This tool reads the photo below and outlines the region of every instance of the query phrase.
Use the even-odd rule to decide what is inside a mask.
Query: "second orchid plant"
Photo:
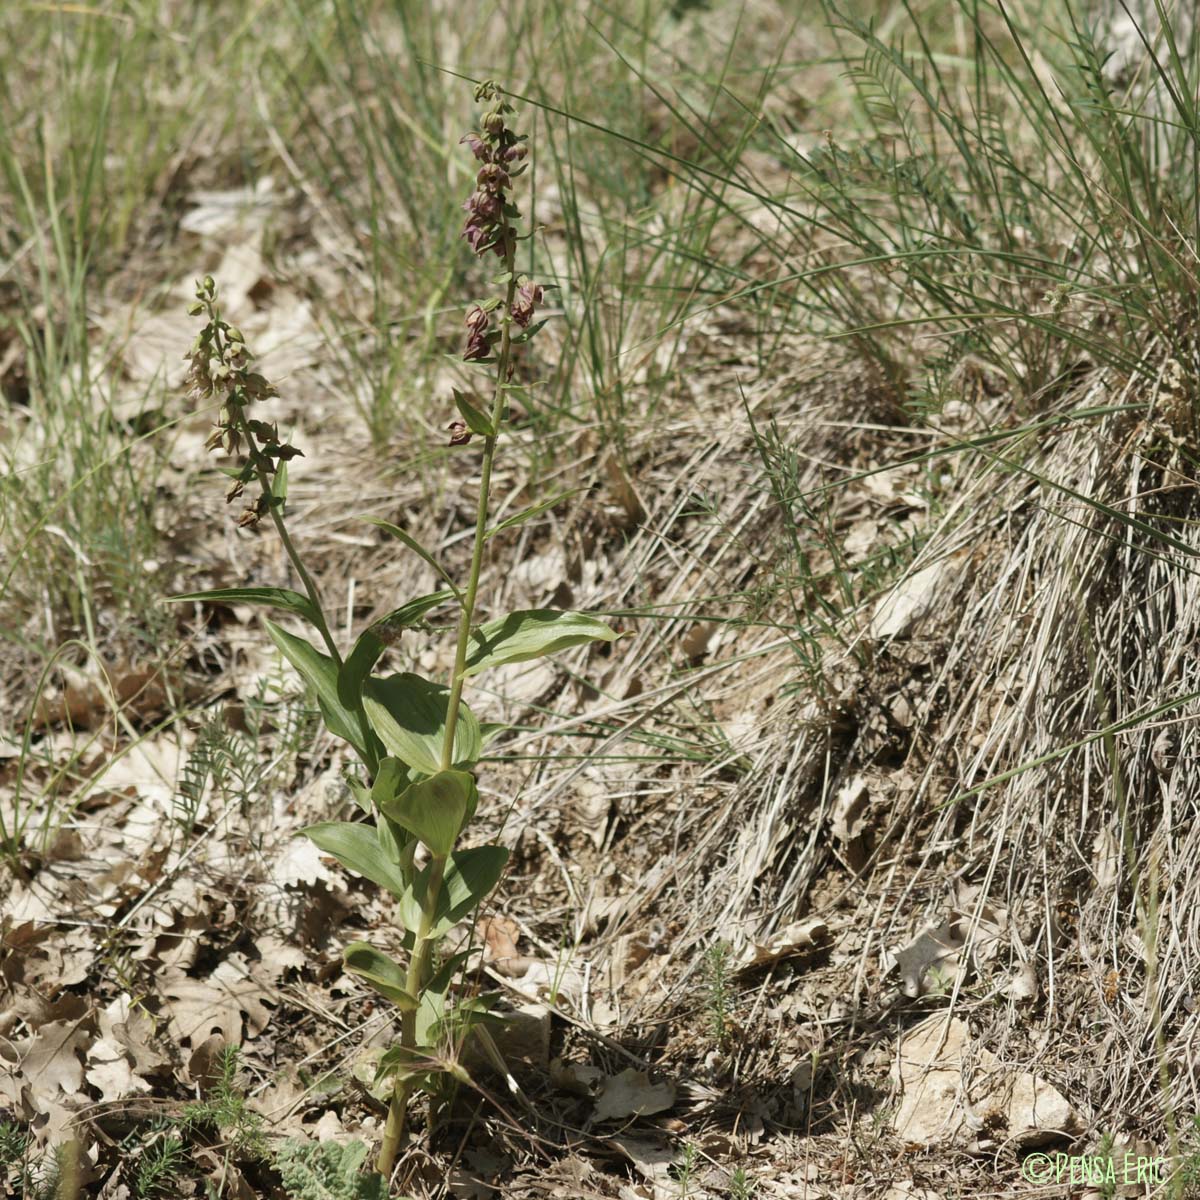
[[[431,594],[412,597],[363,632],[345,655],[336,643],[314,580],[297,551],[284,522],[288,462],[301,452],[279,438],[277,427],[251,416],[252,405],[276,393],[254,369],[242,333],[221,318],[213,279],[201,282],[191,311],[207,320],[190,354],[192,396],[221,405],[221,416],[209,445],[235,458],[229,500],[258,488],[238,523],[250,527],[269,517],[283,543],[301,589],[246,587],[175,596],[179,600],[222,600],[273,606],[307,622],[317,636],[317,644],[268,621],[268,632],[281,652],[315,691],[326,728],[351,746],[359,766],[346,779],[365,820],[322,822],[304,831],[321,850],[392,894],[403,934],[400,960],[365,941],[352,942],[344,951],[344,967],[399,1009],[400,1038],[382,1057],[377,1082],[388,1086],[389,1110],[377,1168],[388,1176],[405,1137],[408,1100],[418,1088],[433,1090],[454,1066],[453,1043],[482,1018],[487,1003],[456,996],[454,984],[467,956],[439,954],[441,938],[492,892],[509,854],[502,845],[459,845],[479,803],[477,771],[485,740],[480,723],[462,696],[468,680],[487,670],[588,642],[613,640],[617,633],[594,616],[557,610],[516,611],[479,624],[475,619],[484,549],[489,537],[489,495],[493,463],[511,395],[516,354],[541,326],[534,319],[544,289],[516,271],[521,213],[509,197],[513,181],[526,170],[527,142],[508,125],[513,110],[495,83],[478,85],[474,99],[486,107],[478,129],[462,138],[478,162],[475,189],[466,202],[465,239],[474,253],[502,264],[492,282],[500,293],[468,309],[465,360],[490,373],[487,399],[455,393],[457,414],[450,426],[450,445],[481,444],[474,538],[469,568],[460,586],[409,533],[383,525],[435,569],[447,586]],[[384,650],[399,632],[451,604],[458,609],[453,667],[445,684],[411,673],[375,674]],[[503,523],[506,528],[545,509],[538,505]]]

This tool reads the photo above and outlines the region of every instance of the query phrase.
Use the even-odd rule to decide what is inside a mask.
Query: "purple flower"
[[[477,175],[477,183],[480,188],[488,192],[496,193],[510,186],[510,178],[505,170],[499,165],[495,163],[486,163],[479,171]]]
[[[543,295],[543,288],[531,281],[527,281],[518,288],[515,299],[510,311],[514,321],[523,328],[528,328],[535,311],[535,306],[541,302]]]
[[[463,356],[465,361],[476,361],[487,357],[490,352],[490,339],[488,335],[490,319],[487,313],[479,305],[474,305],[467,311],[466,320],[468,339],[467,346]]]
[[[473,252],[477,254],[482,254],[488,243],[493,233],[493,226],[482,224],[471,218],[464,226],[463,234]]]
[[[528,153],[528,147],[523,141],[503,149],[499,157],[504,163],[519,162],[524,160]]]
[[[462,419],[456,419],[448,426],[451,436],[448,444],[451,446],[463,445],[469,443],[472,435],[465,423]]]
[[[475,131],[464,134],[459,143],[468,145],[476,159],[488,163],[491,159],[491,149]]]
[[[474,217],[477,217],[485,221],[494,221],[499,218],[501,210],[501,202],[499,197],[494,193],[483,191],[476,191],[464,203],[463,208]]]

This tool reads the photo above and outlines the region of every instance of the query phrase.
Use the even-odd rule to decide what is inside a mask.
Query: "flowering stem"
[[[318,621],[318,630],[332,659],[339,668],[344,664],[328,627],[315,582],[305,567],[291,539],[280,511],[280,505],[276,503],[262,453],[258,446],[241,407],[237,405],[234,410],[236,414],[235,419],[242,436],[246,439],[251,460],[261,487],[270,500],[268,510],[286,553],[304,588]]]
[[[501,217],[501,228],[508,279],[497,362],[496,380],[490,419],[491,433],[484,441],[472,556],[467,585],[461,604],[454,666],[451,678],[441,764],[443,771],[453,767],[454,743],[463,688],[472,621],[478,590],[487,526],[491,475],[498,434],[504,411],[504,396],[511,356],[511,311],[516,293],[515,240],[510,235],[507,217]],[[432,856],[420,916],[406,977],[406,992],[420,1000],[430,960],[437,906],[445,872],[446,856]],[[407,1102],[411,1091],[411,1075],[404,1071],[398,1078],[391,1098],[385,1132],[377,1163],[378,1171],[386,1177],[390,1176],[398,1149],[404,1138]],[[401,1046],[411,1051],[416,1048],[416,1013],[405,1011],[401,1020]]]

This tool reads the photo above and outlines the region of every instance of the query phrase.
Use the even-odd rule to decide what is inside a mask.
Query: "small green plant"
[[[270,519],[303,589],[238,587],[173,597],[177,600],[221,600],[270,606],[306,621],[316,632],[319,646],[268,621],[268,632],[278,648],[314,690],[327,729],[351,746],[362,767],[346,781],[367,822],[325,821],[304,831],[326,853],[394,895],[407,959],[401,963],[363,940],[345,948],[344,967],[400,1009],[400,1041],[381,1058],[377,1083],[389,1085],[391,1098],[377,1169],[389,1176],[405,1137],[407,1102],[416,1088],[440,1097],[449,1081],[463,1078],[452,1045],[487,1017],[492,997],[454,998],[452,987],[466,955],[438,956],[441,937],[485,898],[500,879],[509,851],[498,844],[459,849],[459,839],[479,804],[476,770],[484,747],[484,730],[462,697],[467,680],[491,668],[618,636],[608,625],[582,613],[553,610],[518,611],[478,625],[475,616],[485,544],[491,536],[545,510],[539,504],[489,529],[489,489],[496,448],[505,424],[510,397],[523,386],[513,382],[518,350],[543,324],[533,320],[544,289],[515,270],[520,212],[507,195],[514,179],[526,170],[527,140],[509,129],[510,104],[490,81],[476,87],[475,100],[487,106],[478,130],[463,137],[479,165],[463,235],[477,256],[496,255],[502,268],[492,282],[501,293],[471,305],[466,314],[467,343],[463,359],[491,374],[490,399],[484,403],[455,392],[458,415],[450,425],[451,447],[482,439],[473,547],[466,580],[460,587],[434,556],[401,528],[383,527],[440,574],[445,589],[411,598],[361,634],[347,655],[337,646],[316,586],[284,524],[288,463],[301,452],[250,412],[254,403],[277,393],[253,367],[242,333],[221,318],[213,278],[200,282],[191,312],[207,320],[190,353],[192,397],[219,402],[221,413],[209,445],[241,461],[231,470],[230,502],[256,488],[258,495],[244,508],[238,524],[249,527]],[[412,673],[372,674],[389,643],[439,609],[457,607],[455,663],[445,686]]]
[[[732,1010],[730,959],[731,949],[727,942],[717,941],[705,951],[705,969],[706,1007],[709,1018],[711,1035],[719,1047],[724,1047],[729,1036]]]
[[[1171,1182],[1171,1190],[1169,1194],[1182,1200],[1197,1200],[1200,1196],[1200,1113],[1192,1116],[1191,1127],[1181,1141],[1177,1171]]]
[[[1096,1151],[1096,1158],[1102,1162],[1106,1162],[1112,1159],[1115,1142],[1114,1136],[1110,1133],[1105,1133],[1099,1140]],[[1105,1177],[1099,1184],[1098,1194],[1105,1200],[1111,1200],[1116,1194],[1116,1181]]]
[[[295,760],[312,731],[316,714],[304,704],[289,703],[273,706],[267,702],[268,681],[261,682],[258,691],[241,709],[241,728],[234,726],[224,708],[211,713],[201,724],[180,776],[171,816],[185,836],[193,831],[200,814],[206,788],[211,787],[213,796],[248,818],[254,810],[253,802],[270,784],[282,782],[281,775],[294,767]],[[275,726],[274,739],[275,753],[265,762],[260,750],[267,733],[268,721]]]
[[[78,1146],[74,1142],[53,1148],[34,1158],[34,1138],[29,1131],[10,1121],[0,1121],[0,1184],[5,1187],[5,1195],[19,1196],[24,1200],[71,1200],[78,1195]]]
[[[695,1145],[689,1142],[684,1144],[679,1161],[676,1167],[679,1188],[678,1195],[680,1200],[685,1200],[690,1194],[698,1158],[698,1154]]]
[[[262,1117],[248,1107],[245,1092],[238,1086],[237,1079],[240,1062],[240,1052],[237,1046],[227,1046],[221,1050],[216,1062],[217,1074],[214,1083],[203,1098],[186,1106],[183,1113],[182,1128],[186,1130],[209,1127],[219,1132],[229,1158],[241,1160],[267,1158],[267,1150]]]
[[[175,1122],[168,1120],[155,1121],[147,1132],[148,1138],[140,1132],[128,1140],[133,1144],[126,1147],[138,1151],[137,1165],[132,1184],[133,1194],[136,1200],[155,1200],[178,1192],[181,1177],[188,1172],[190,1167],[188,1151]]]
[[[730,1181],[729,1190],[730,1200],[749,1200],[756,1190],[757,1182],[748,1175],[744,1168],[739,1167],[733,1174]]]
[[[354,1140],[344,1145],[333,1142],[316,1143],[298,1139],[288,1139],[276,1153],[276,1166],[280,1173],[286,1194],[292,1200],[387,1200],[387,1183],[378,1175],[364,1174],[361,1169],[368,1153],[367,1144]]]

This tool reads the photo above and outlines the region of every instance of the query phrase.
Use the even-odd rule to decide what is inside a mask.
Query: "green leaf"
[[[360,703],[363,683],[388,644],[400,629],[414,625],[430,610],[455,597],[455,593],[447,589],[415,598],[375,622],[359,636],[351,653],[344,662],[339,678],[339,698],[345,707],[353,709]]]
[[[432,939],[439,938],[461,920],[489,894],[500,878],[509,855],[507,847],[488,845],[451,853],[446,862],[442,886],[439,892],[433,923],[427,936]],[[429,863],[413,879],[411,885],[399,899],[399,916],[406,929],[414,932],[419,929],[430,871]]]
[[[384,804],[392,802],[411,785],[412,780],[405,764],[397,758],[385,755],[380,761],[371,791],[371,799],[374,805],[382,809]]]
[[[461,953],[452,956],[444,963],[423,988],[416,1020],[416,1036],[419,1044],[430,1047],[435,1044],[446,1012],[446,997],[458,969],[470,955]]]
[[[382,812],[416,836],[437,856],[445,856],[450,852],[465,822],[474,812],[479,797],[473,777],[465,771],[445,770],[413,783],[399,795],[378,803]]]
[[[371,790],[357,777],[346,775],[344,779],[356,804],[364,813],[371,815],[374,811],[371,799]]]
[[[444,921],[447,930],[487,897],[499,881],[509,856],[508,848],[496,845],[486,845],[453,853],[449,858],[437,909],[439,922]]]
[[[343,950],[343,961],[348,970],[406,1011],[416,1011],[419,1002],[405,989],[406,973],[390,957],[365,942],[352,942]]]
[[[376,818],[376,822],[379,844],[389,859],[400,867],[402,871],[411,872],[417,841],[409,832],[396,822],[379,813]]]
[[[544,501],[503,520],[494,527],[486,532],[485,539],[489,539],[504,530],[524,523],[540,515],[555,506],[565,498],[587,490],[586,488],[576,488],[566,490]]]
[[[305,596],[291,589],[268,587],[214,589],[195,593],[177,594],[167,597],[168,602],[197,601],[212,603],[247,604],[275,608],[301,616],[317,628],[321,628],[321,620],[310,600]]]
[[[501,734],[513,728],[509,722],[480,722],[482,745],[485,749]]]
[[[369,629],[359,635],[350,654],[344,661],[338,676],[337,686],[339,702],[350,711],[361,705],[363,683],[385,649],[385,642]]]
[[[368,757],[368,731],[364,730],[361,714],[344,704],[339,695],[339,671],[333,659],[319,651],[304,639],[291,634],[269,621],[267,625],[268,632],[278,648],[316,692],[325,722],[330,731],[347,741],[364,757]]]
[[[363,702],[372,726],[389,753],[423,774],[433,775],[442,769],[441,758],[450,689],[414,674],[404,673],[385,678],[371,677],[363,685]],[[478,722],[465,703],[460,703],[453,750],[453,765],[474,765],[481,752],[481,737]]]
[[[342,822],[323,822],[306,828],[301,832],[322,850],[336,859],[349,869],[379,885],[399,898],[412,888],[398,865],[393,862],[380,844],[377,832],[372,826],[360,823]]]
[[[283,1182],[283,1194],[295,1200],[387,1200],[391,1193],[387,1181],[377,1173],[361,1174],[360,1169],[369,1152],[366,1144],[360,1141],[351,1141],[344,1146],[332,1141],[318,1143],[304,1138],[289,1139],[274,1151],[275,1164]]]
[[[452,579],[441,565],[415,538],[399,527],[385,520],[370,516],[364,516],[360,519],[383,529],[420,557],[440,575],[461,602],[462,596]]]
[[[369,628],[382,638],[392,631],[417,625],[426,613],[451,599],[456,598],[456,591],[443,590],[416,598],[392,611],[372,624]]]
[[[549,610],[528,610],[515,612],[472,631],[471,637],[472,645],[463,675],[467,678],[494,666],[523,661],[549,654],[586,642],[615,640],[619,635],[607,625],[595,618],[576,612]]]
[[[374,784],[370,792],[371,810],[382,809],[383,805],[393,801],[410,786],[412,781],[404,764],[394,757],[387,756],[380,761]],[[378,839],[381,847],[391,860],[404,868],[411,868],[416,845],[416,840],[408,830],[385,815],[380,811],[377,821]]]
[[[493,436],[496,432],[489,416],[470,403],[464,394],[455,389],[453,393],[456,406],[465,423],[472,433],[483,436]]]
[[[284,460],[279,462],[271,487],[272,497],[278,505],[281,515],[284,511],[288,490],[288,462]]]
[[[535,323],[519,334],[514,335],[510,340],[510,344],[514,345],[518,345],[526,343],[532,339],[541,329],[547,322],[547,318]]]

